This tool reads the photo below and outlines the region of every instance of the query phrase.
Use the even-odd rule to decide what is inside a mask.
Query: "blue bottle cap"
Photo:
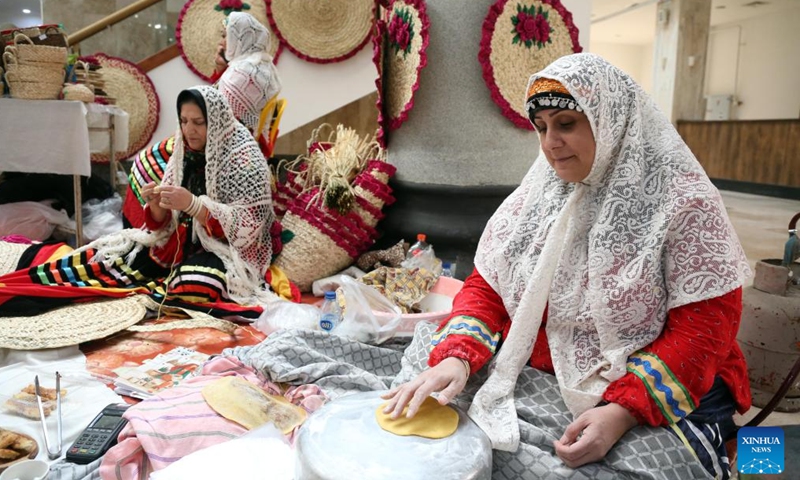
[[[442,262],[442,268],[447,269],[451,268],[451,263],[449,262]]]
[[[326,291],[324,295],[325,299],[328,300],[336,300],[336,292],[334,291]]]

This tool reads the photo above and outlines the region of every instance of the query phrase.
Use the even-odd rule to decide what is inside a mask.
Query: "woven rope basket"
[[[215,69],[214,56],[216,49],[224,28],[223,23],[226,15],[221,11],[215,10],[220,0],[189,0],[185,4],[179,16],[176,28],[176,38],[182,57],[189,68],[208,83]],[[267,16],[267,10],[264,0],[251,0],[246,2],[251,8],[241,11],[251,15],[268,28],[272,33]],[[280,43],[273,34],[269,53],[276,63],[279,53]]]
[[[146,309],[140,295],[121,299],[101,300],[65,306],[40,315],[28,317],[0,317],[0,348],[8,348],[20,350],[28,350],[60,347],[74,345],[108,336],[123,330],[143,319],[146,313]]]
[[[299,57],[312,62],[323,63],[340,61],[351,57],[367,43],[374,20],[375,12],[375,0],[267,0],[269,20],[274,32],[289,49]]]
[[[3,62],[6,72],[12,74],[21,81],[25,81],[49,83],[61,83],[64,81],[65,71],[62,64],[52,63],[26,63],[20,64],[15,56],[10,52],[3,52]]]
[[[14,45],[6,47],[5,51],[12,52],[20,64],[29,63],[57,63],[63,66],[67,60],[67,49],[64,47],[60,47],[41,45],[35,45],[31,39],[27,36],[22,34],[17,34],[14,39]]]
[[[61,81],[55,82],[44,82],[26,81],[22,80],[16,75],[12,73],[6,73],[5,78],[12,98],[35,100],[40,99],[58,99],[62,85]]]

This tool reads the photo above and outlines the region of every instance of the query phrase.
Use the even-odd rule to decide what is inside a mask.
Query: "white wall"
[[[800,118],[800,27],[800,6],[796,9],[713,27],[709,41],[708,62],[706,72],[706,94],[733,94],[741,104],[733,110],[734,119],[742,120]]]
[[[377,73],[372,60],[372,49],[370,43],[358,53],[346,61],[330,64],[319,64],[302,61],[286,49],[282,52],[277,63],[277,69],[281,78],[283,87],[280,97],[287,99],[287,105],[281,120],[280,133],[284,134],[312,120],[362,97],[374,91]],[[177,127],[177,115],[175,103],[180,90],[205,83],[188,68],[180,56],[153,70],[148,74],[154,84],[161,103],[159,124],[153,138],[153,143],[172,135]]]
[[[588,51],[595,53],[603,57],[611,63],[621,69],[633,78],[636,82],[640,84],[646,92],[652,93],[653,65],[653,44],[642,45],[634,44],[591,42]]]

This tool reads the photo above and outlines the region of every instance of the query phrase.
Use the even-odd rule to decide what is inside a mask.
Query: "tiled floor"
[[[800,211],[800,201],[752,195],[735,192],[723,191],[722,195],[730,218],[739,237],[752,268],[758,260],[773,258],[782,258],[784,246],[788,236],[787,229],[789,220]],[[800,424],[800,412],[794,413],[773,412],[761,425],[777,425]],[[736,418],[736,422],[741,425],[747,422],[759,412],[759,408],[753,407],[747,414]],[[752,283],[752,277],[747,283]]]

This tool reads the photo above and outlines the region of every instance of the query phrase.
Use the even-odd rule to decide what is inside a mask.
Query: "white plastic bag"
[[[342,321],[331,333],[348,338],[364,343],[377,344],[383,343],[393,337],[402,319],[402,314],[400,309],[373,287],[361,283],[345,275],[340,279],[341,285],[337,292],[337,297],[343,296],[345,302]]]
[[[340,280],[342,276],[348,276],[352,278],[358,279],[365,275],[365,272],[354,266],[351,266],[346,269],[333,276],[327,277],[314,281],[312,285],[312,292],[314,296],[322,297],[326,291],[330,291],[338,289],[340,287],[341,281]]]
[[[116,192],[115,195],[104,200],[94,199],[89,200],[83,204],[82,210],[83,220],[83,233],[88,241],[95,240],[105,235],[122,230],[123,226],[121,210],[122,204],[122,199]]]
[[[284,300],[280,300],[272,303],[265,307],[263,312],[258,319],[254,322],[253,326],[265,334],[269,335],[276,330],[294,328],[300,329],[315,330],[319,328],[320,309],[316,306],[305,304],[299,304]]]

